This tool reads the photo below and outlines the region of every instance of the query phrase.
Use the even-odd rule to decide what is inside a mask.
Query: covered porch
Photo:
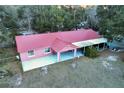
[[[74,45],[80,47],[78,48],[83,48],[84,50],[85,53],[85,48],[88,47],[93,47],[93,46],[99,51],[101,51],[107,48],[107,39],[105,38],[98,38],[96,39],[88,40],[71,43]],[[101,44],[102,44],[102,45],[101,46]]]
[[[57,53],[55,54],[53,54],[46,56],[34,59],[27,61],[22,62],[22,68],[24,72],[34,69],[45,66],[52,64],[53,64],[64,61],[71,59],[75,58],[74,57],[74,53],[73,55],[74,51],[72,50],[73,51],[69,50],[71,51],[62,52],[61,55],[61,59],[59,62],[57,59]],[[81,50],[77,50],[75,57],[79,57],[84,55],[83,54]]]

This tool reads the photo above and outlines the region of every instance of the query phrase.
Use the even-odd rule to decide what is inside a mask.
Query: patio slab
[[[51,55],[42,57],[34,59],[27,61],[22,62],[22,67],[24,72],[27,71],[37,68],[45,66],[56,63],[58,63],[57,60],[57,54],[53,54]],[[60,62],[74,58],[74,53],[71,51],[67,52],[61,53],[61,60],[60,58],[61,61]],[[83,53],[81,51],[77,51],[77,53],[76,57],[83,56]]]

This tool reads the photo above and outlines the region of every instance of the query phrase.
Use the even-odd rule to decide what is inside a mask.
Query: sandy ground
[[[121,58],[120,58],[116,61],[109,61],[107,60],[108,56],[118,56],[123,57],[124,53],[114,53],[107,50],[100,53],[100,57],[94,59],[90,59],[86,57],[80,57],[79,59],[73,60],[69,60],[64,62],[58,63],[48,66],[48,73],[46,74],[40,68],[30,71],[23,73],[22,72],[21,68],[21,64],[17,62],[8,63],[9,66],[7,66],[14,74],[14,76],[1,80],[0,79],[0,83],[2,81],[0,84],[0,87],[21,87],[25,88],[30,87],[30,88],[34,87],[43,88],[51,88],[55,87],[60,88],[66,87],[65,88],[69,87],[73,88],[71,87],[124,87],[124,62],[121,61]],[[104,61],[110,64],[108,65],[110,66],[106,67],[103,65],[103,61]],[[72,64],[76,64],[76,67],[74,68],[73,69]],[[109,68],[112,67],[112,69]],[[6,83],[3,82],[6,81]],[[10,82],[11,80],[11,84]]]

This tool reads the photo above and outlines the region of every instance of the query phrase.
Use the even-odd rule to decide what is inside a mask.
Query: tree
[[[85,9],[80,6],[56,6],[58,5],[54,6],[46,5],[48,6],[0,6],[0,15],[1,23],[0,23],[2,31],[1,29],[0,34],[1,32],[3,36],[5,36],[7,35],[6,41],[7,40],[11,40],[10,43],[11,43],[15,40],[15,36],[21,31],[27,31],[36,30],[34,31],[41,33],[50,31],[49,32],[65,31],[74,29],[78,27],[78,23],[79,24],[84,21],[85,21]],[[1,39],[2,43],[3,42],[5,41]],[[9,33],[8,35],[6,34],[4,33]],[[1,38],[5,39],[3,37]]]
[[[0,43],[1,43],[6,40],[4,35],[3,35],[6,30],[6,29],[1,22],[0,20]]]
[[[0,6],[0,40],[1,46],[10,45],[12,45],[15,37],[18,26],[17,23],[16,19],[17,21],[17,15],[15,9],[15,7],[13,6]]]
[[[32,26],[31,28],[33,16],[32,12],[32,8],[31,10],[32,6],[20,6],[22,7],[18,8],[17,13],[18,11],[18,22],[20,29],[27,30],[28,31],[32,31]]]
[[[124,13],[123,9],[124,11],[124,6],[98,6],[97,9],[97,15],[99,22],[99,29],[100,33],[104,35],[109,38],[115,38],[119,36],[122,37],[124,36],[124,26],[123,28],[124,20]]]
[[[79,7],[74,6],[76,7],[68,6],[35,6],[35,7],[34,11],[33,9],[35,16],[33,20],[33,29],[34,29],[40,32],[51,31],[58,31],[71,30],[72,28],[76,28],[77,24],[81,22],[82,22],[84,13],[84,9],[78,6]]]

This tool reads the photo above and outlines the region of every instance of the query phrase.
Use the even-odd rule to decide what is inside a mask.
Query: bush
[[[92,58],[98,57],[99,55],[97,49],[93,47],[91,48],[92,47],[87,47],[85,51],[85,56]]]

